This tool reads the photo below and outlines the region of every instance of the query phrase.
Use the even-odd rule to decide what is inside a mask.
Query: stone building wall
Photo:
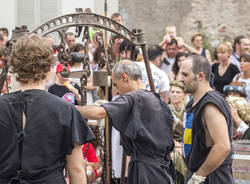
[[[146,34],[147,41],[151,44],[160,42],[164,33],[166,25],[175,25],[177,28],[178,35],[182,36],[186,42],[190,43],[190,38],[193,33],[199,31],[206,35],[211,45],[215,47],[220,41],[225,40],[232,41],[234,37],[241,34],[250,36],[250,0],[152,0],[119,0],[119,12],[123,15],[125,24],[130,28],[141,28]]]

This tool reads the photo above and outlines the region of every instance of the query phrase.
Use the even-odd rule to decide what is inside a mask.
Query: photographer
[[[81,145],[92,140],[94,136],[88,127],[84,119],[74,106],[61,100],[45,91],[45,82],[50,79],[53,73],[53,66],[54,62],[53,51],[45,41],[40,37],[34,34],[32,34],[19,39],[14,45],[8,62],[11,72],[15,74],[15,78],[19,82],[20,90],[0,97],[0,146],[0,161],[1,165],[0,170],[0,184],[7,184],[28,183],[51,184],[65,184],[63,173],[67,161],[67,167],[69,171],[71,184],[86,184],[86,177],[83,168],[82,162]]]
[[[67,67],[64,66],[60,63],[59,62],[56,68],[56,71],[55,84],[49,87],[48,92],[53,94],[71,103],[71,104],[78,105],[81,103],[81,94],[80,96],[81,90],[78,84],[74,82],[70,82],[68,76],[66,76],[70,71],[70,67],[68,64]]]

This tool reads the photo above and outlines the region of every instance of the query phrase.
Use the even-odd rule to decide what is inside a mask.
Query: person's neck
[[[237,50],[233,53],[236,54],[237,57],[240,57],[240,50]]]
[[[227,59],[228,60],[224,60],[220,62],[220,66],[225,67],[227,67],[230,63],[231,62]]]
[[[171,103],[171,105],[175,108],[182,109],[184,106],[184,102],[182,101],[178,103]]]
[[[247,71],[243,72],[243,78],[246,79],[250,78],[250,71]]]
[[[131,81],[132,83],[131,87],[131,91],[133,91],[141,89],[145,89],[145,87],[142,82],[141,80],[137,80],[135,81]]]
[[[31,81],[33,82],[24,83],[20,83],[19,86],[20,90],[22,91],[26,90],[35,89],[45,90],[45,80],[37,82],[35,82]]]
[[[207,82],[208,83],[199,84],[199,88],[198,86],[199,89],[193,94],[192,95],[194,100],[193,107],[196,103],[200,102],[199,101],[207,92],[212,90],[212,88],[211,88],[209,83]]]
[[[194,48],[199,52],[201,52],[202,48],[202,46],[198,46]]]
[[[56,76],[54,81],[54,85],[55,84],[62,86],[65,84],[62,84],[57,76]]]

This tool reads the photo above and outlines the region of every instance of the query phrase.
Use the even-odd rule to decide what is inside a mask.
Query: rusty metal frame
[[[118,35],[127,41],[132,45],[138,45],[145,44],[144,42],[143,44],[141,37],[145,34],[140,31],[136,33],[133,32],[129,30],[129,29],[113,20],[107,17],[93,13],[74,13],[70,14],[64,15],[50,20],[45,23],[44,23],[37,28],[31,31],[31,33],[35,33],[44,36],[49,34],[53,32],[58,32],[62,40],[60,41],[64,43],[64,39],[65,35],[66,32],[69,27],[84,26],[95,27],[101,28],[109,31],[117,35]]]
[[[150,68],[149,61],[146,48],[146,42],[144,41],[144,37],[145,33],[143,33],[141,29],[133,29],[131,32],[129,29],[113,20],[107,17],[86,11],[84,12],[78,10],[78,12],[57,17],[50,20],[44,23],[35,29],[30,32],[35,33],[44,36],[57,31],[61,39],[61,44],[65,44],[65,35],[67,31],[70,27],[76,27],[80,28],[85,27],[95,27],[103,29],[107,31],[111,32],[127,41],[132,47],[130,59],[135,61],[135,50],[136,46],[141,47],[144,60],[151,90],[151,91],[155,92],[155,87],[153,82],[152,75]],[[121,181],[123,184],[123,179],[125,175],[124,166]],[[109,141],[105,140],[107,145]],[[109,144],[107,147],[109,151]],[[109,170],[109,167],[105,169]],[[110,174],[108,177],[110,178]],[[109,181],[106,182],[109,183]],[[79,35],[80,37],[80,32]]]

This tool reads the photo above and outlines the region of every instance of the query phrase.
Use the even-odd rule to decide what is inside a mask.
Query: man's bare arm
[[[224,116],[220,110],[214,105],[213,104],[209,104],[205,106],[202,116],[202,119],[204,123],[208,130],[208,132],[213,142],[213,144],[209,154],[208,155],[205,161],[201,166],[196,173],[200,176],[207,176],[221,165],[227,156],[230,151],[231,147],[230,148],[230,143],[227,124]]]
[[[89,105],[87,106],[77,106],[77,108],[80,112],[85,118],[94,120],[99,119],[105,118],[107,116],[107,112],[106,111],[103,107],[96,105]]]

